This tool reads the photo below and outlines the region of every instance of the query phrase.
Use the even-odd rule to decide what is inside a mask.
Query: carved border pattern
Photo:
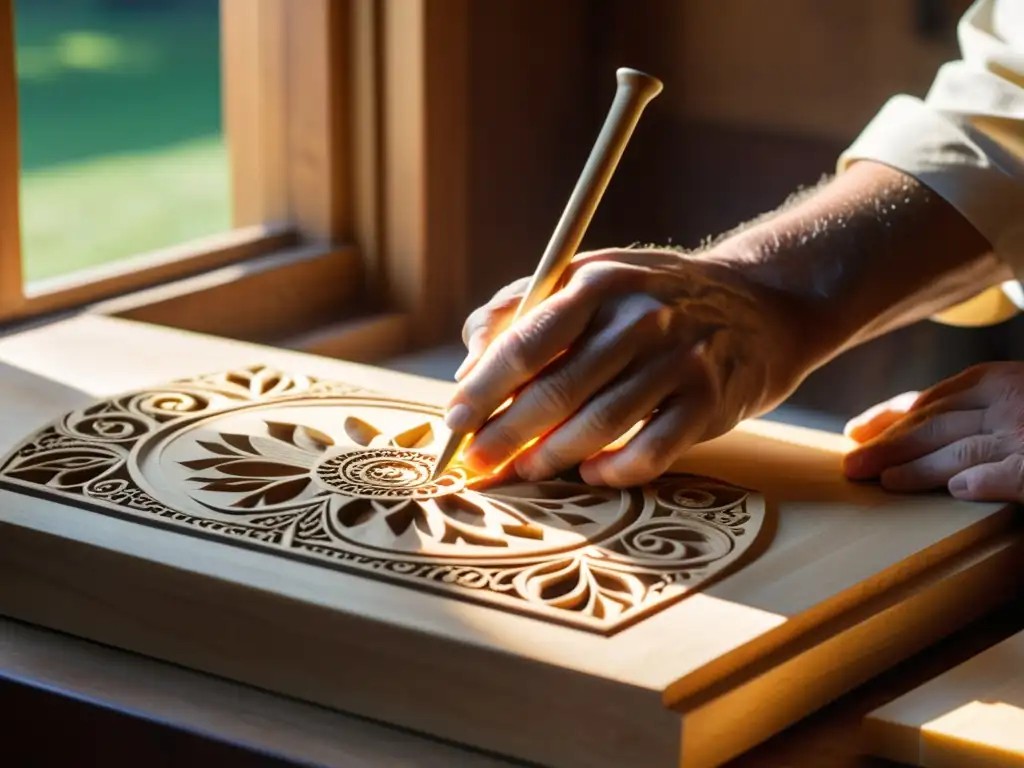
[[[353,546],[331,535],[321,516],[294,509],[241,509],[236,516],[202,516],[170,507],[142,488],[132,475],[132,464],[147,439],[203,418],[269,404],[291,405],[385,396],[358,387],[258,366],[179,380],[161,388],[125,394],[68,414],[24,441],[0,464],[0,487],[182,532],[416,587],[608,635],[671,604],[739,558],[750,547],[762,527],[764,510],[744,490],[707,478],[671,474],[645,487],[619,491],[600,489],[601,494],[622,494],[623,523],[576,547],[545,554],[490,558],[420,557]],[[538,520],[548,515],[556,502],[495,490],[498,506]],[[566,479],[561,484],[580,493],[600,492]],[[437,409],[415,404],[420,411],[441,414]]]

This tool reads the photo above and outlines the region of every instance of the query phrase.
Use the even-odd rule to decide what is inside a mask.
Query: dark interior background
[[[836,157],[891,94],[925,94],[940,63],[957,57],[956,23],[968,0],[631,0],[490,0],[471,4],[470,193],[471,294],[478,305],[506,282],[532,271],[582,167],[615,91],[614,68],[627,65],[649,71],[664,80],[665,90],[646,111],[588,234],[586,248],[645,242],[690,246],[779,204],[789,193],[834,171]],[[812,375],[791,402],[843,418],[898,392],[925,387],[977,361],[1019,358],[1020,318],[988,329],[961,329],[925,322],[854,350]]]

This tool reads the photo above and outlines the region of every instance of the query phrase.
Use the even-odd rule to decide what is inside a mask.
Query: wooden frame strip
[[[285,146],[286,92],[284,4],[279,0],[221,0],[221,46],[222,118],[229,151],[233,200],[233,223],[237,227],[288,222],[289,216]]]
[[[0,315],[0,321],[41,315],[72,308],[232,264],[295,245],[295,233],[286,229],[275,230],[264,227],[250,227],[232,231],[84,270],[32,284],[20,292],[22,299],[15,308]]]
[[[112,300],[91,308],[93,312],[215,336],[276,345],[282,337],[289,337],[336,322],[345,307],[362,305],[362,265],[357,251],[349,246],[325,248],[317,244],[305,244],[220,268],[183,281]]]
[[[283,0],[289,6],[285,14],[287,99],[287,180],[291,201],[291,221],[305,238],[313,241],[337,243],[351,240],[351,208],[349,196],[350,165],[348,156],[350,147],[349,80],[349,0]]]
[[[235,226],[285,223],[296,228],[303,240],[336,243],[352,237],[349,186],[350,116],[348,111],[350,11],[348,0],[222,0],[222,71],[224,94],[224,120],[232,164]]]
[[[350,192],[353,238],[366,266],[368,293],[381,298],[387,295],[383,261],[381,180],[382,166],[380,130],[382,126],[381,109],[381,32],[378,0],[349,0],[350,13],[349,32],[349,64],[350,78],[349,91],[350,117],[351,185]]]
[[[465,319],[468,181],[467,153],[469,0],[405,0],[381,4],[382,82],[383,235],[385,278],[391,308],[410,314],[413,348],[440,343],[456,333]]]
[[[15,46],[15,30],[13,12],[13,0],[0,0],[0,316],[19,311],[23,302],[22,281],[22,266],[20,242],[20,209],[19,196],[20,174],[20,150],[18,112],[18,91]]]

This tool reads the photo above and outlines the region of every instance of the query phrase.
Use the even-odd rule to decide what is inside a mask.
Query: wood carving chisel
[[[635,69],[619,68],[616,73],[617,87],[614,99],[582,173],[515,313],[513,323],[553,293],[576,254],[591,220],[646,105],[661,92],[663,85],[660,80]],[[432,479],[439,477],[466,446],[471,435],[453,429],[438,458]]]

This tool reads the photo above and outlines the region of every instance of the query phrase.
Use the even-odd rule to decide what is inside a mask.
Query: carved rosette
[[[21,444],[0,465],[0,483],[5,487],[152,524],[410,585],[607,634],[666,606],[733,563],[749,548],[763,525],[763,506],[744,490],[704,477],[669,475],[648,486],[624,490],[593,487],[572,479],[482,487],[456,467],[431,482],[439,436],[445,435],[438,408],[391,399],[347,385],[257,367],[179,381],[161,389],[127,394],[69,414]]]

